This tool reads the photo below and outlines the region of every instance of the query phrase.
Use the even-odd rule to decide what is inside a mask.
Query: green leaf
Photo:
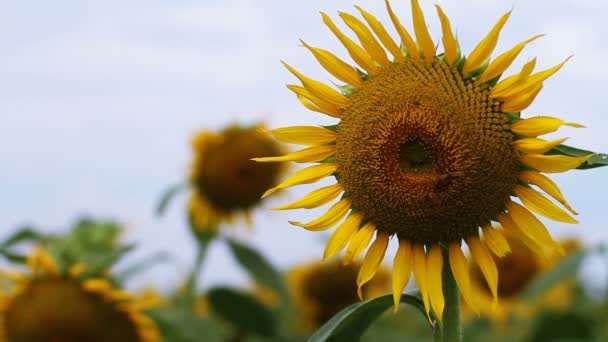
[[[147,313],[157,324],[165,341],[176,342],[197,342],[201,341],[218,342],[222,341],[220,334],[219,327],[213,321],[201,319],[191,310],[177,308],[177,309],[172,308],[170,309],[164,308],[162,309],[148,311]]]
[[[86,258],[83,258],[79,261],[86,264],[87,268],[85,271],[83,276],[87,277],[92,276],[97,276],[109,269],[113,265],[122,257],[133,249],[136,246],[133,244],[129,244],[131,245],[122,246],[115,249],[106,253],[102,253],[88,254]]]
[[[326,323],[309,338],[308,342],[345,341],[357,341],[372,323],[378,319],[386,310],[392,307],[393,303],[393,296],[390,294],[373,299],[353,304],[342,310]],[[409,304],[413,306],[421,312],[426,318],[426,313],[422,301],[418,298],[412,295],[404,294],[401,298],[401,303]]]
[[[6,250],[1,250],[0,248],[0,254],[10,262],[13,263],[22,264],[26,263],[27,259],[27,256],[11,252]]]
[[[228,244],[233,255],[239,263],[257,283],[268,287],[276,291],[284,301],[281,302],[286,303],[288,299],[287,291],[284,284],[282,275],[274,268],[268,260],[254,249],[233,239],[228,238]]]
[[[252,296],[226,287],[217,287],[209,290],[206,296],[209,302],[211,310],[220,317],[245,331],[265,337],[273,337],[277,335],[278,327],[277,322],[271,311],[258,301]]]
[[[548,155],[563,155],[575,157],[582,157],[587,156],[590,154],[595,154],[584,163],[580,165],[577,169],[588,169],[606,166],[608,165],[608,154],[600,153],[596,153],[591,151],[580,149],[573,147],[565,145],[559,145],[547,152]]]
[[[156,210],[156,214],[161,217],[165,212],[171,200],[181,191],[187,189],[187,184],[183,183],[181,183],[168,187],[163,193],[158,204]]]
[[[160,251],[145,258],[127,267],[123,270],[119,271],[115,276],[118,281],[122,283],[129,279],[133,276],[155,265],[169,261],[171,257],[168,253],[164,251]]]
[[[579,267],[587,253],[587,251],[583,250],[582,251],[576,252],[563,258],[553,269],[536,279],[529,285],[525,289],[522,294],[522,299],[530,301],[536,299],[546,291],[561,281],[576,274]]]
[[[41,234],[34,229],[27,227],[25,227],[20,229],[11,235],[5,240],[0,244],[0,249],[4,249],[12,246],[18,243],[25,241],[40,241],[44,239],[44,235]]]

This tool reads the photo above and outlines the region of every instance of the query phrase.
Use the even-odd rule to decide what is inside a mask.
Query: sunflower
[[[262,155],[267,156],[281,153],[281,148],[277,143],[260,132],[261,125],[246,127],[231,125],[218,132],[204,131],[196,134],[192,142],[194,156],[191,168],[190,179],[192,190],[189,202],[189,211],[194,224],[199,229],[216,229],[219,223],[223,221],[231,221],[235,214],[243,214],[249,223],[251,209],[261,203],[261,195],[277,181],[282,168],[281,164],[261,164],[250,161],[253,157]]]
[[[345,259],[356,259],[373,240],[365,256],[357,280],[359,288],[371,279],[384,257],[391,237],[396,237],[399,246],[394,259],[393,290],[396,306],[412,272],[427,311],[432,308],[440,318],[444,308],[442,269],[449,266],[466,301],[476,309],[466,257],[460,245],[465,241],[496,299],[498,294],[497,266],[492,254],[503,256],[509,252],[509,244],[494,224],[498,222],[534,251],[543,254],[562,250],[533,212],[560,222],[578,223],[566,210],[576,214],[557,187],[544,173],[559,173],[578,167],[590,157],[574,157],[549,153],[566,139],[548,141],[537,137],[555,131],[562,126],[582,127],[555,117],[539,116],[522,119],[519,113],[531,104],[542,88],[544,81],[559,70],[567,60],[546,70],[535,72],[536,59],[526,62],[520,72],[503,79],[502,75],[526,45],[540,37],[533,36],[490,61],[500,33],[511,12],[502,16],[491,30],[466,57],[462,55],[448,18],[440,7],[436,6],[442,28],[443,53],[438,54],[417,0],[411,0],[415,39],[403,26],[386,0],[386,8],[400,39],[395,41],[376,17],[356,6],[364,20],[340,11],[339,16],[358,39],[359,44],[343,33],[327,14],[321,13],[323,20],[359,67],[352,66],[328,51],[301,42],[331,75],[344,83],[338,90],[304,75],[284,62],[287,68],[302,84],[288,86],[306,108],[338,119],[337,125],[324,127],[296,126],[268,130],[278,140],[308,147],[282,156],[254,159],[260,162],[281,162],[318,163],[298,171],[269,192],[334,176],[337,183],[314,190],[299,200],[275,209],[315,208],[338,199],[322,216],[308,223],[290,222],[311,231],[327,230],[341,222],[327,243],[324,258],[333,257],[346,247]],[[533,186],[555,199],[557,205]]]
[[[82,272],[86,269],[79,263],[63,275],[53,259],[41,249],[36,249],[28,258],[31,275],[3,272],[16,282],[10,293],[0,294],[0,340],[19,341],[131,341],[152,342],[160,340],[159,330],[154,322],[141,312],[151,304],[142,301],[138,301],[128,292],[113,288],[109,280],[102,278],[81,279]]]
[[[492,296],[487,283],[478,265],[471,264],[472,285],[479,301],[481,310],[497,321],[501,321],[511,314],[521,317],[526,317],[533,313],[539,308],[554,310],[564,310],[570,305],[574,292],[574,281],[570,279],[565,279],[547,290],[538,299],[531,303],[524,301],[521,296],[525,289],[540,277],[550,271],[562,260],[562,255],[554,254],[548,258],[540,256],[509,233],[505,232],[505,237],[509,244],[511,252],[503,258],[494,257],[497,268],[499,281],[497,290],[500,305],[497,309],[493,310]],[[559,242],[567,255],[580,251],[582,247],[581,243],[573,238]]]
[[[361,264],[355,263],[346,265],[335,259],[328,262],[315,262],[294,267],[287,274],[287,281],[292,297],[292,301],[299,315],[300,324],[308,331],[314,331],[330,319],[345,307],[358,301],[357,288],[355,283]],[[373,278],[363,286],[361,295],[367,300],[387,293],[390,289],[390,272],[381,266]]]

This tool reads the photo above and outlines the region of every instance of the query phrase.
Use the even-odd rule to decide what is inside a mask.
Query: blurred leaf
[[[233,239],[228,238],[228,244],[234,256],[238,262],[249,274],[257,283],[268,287],[276,291],[280,295],[283,300],[283,303],[286,303],[288,299],[287,291],[284,284],[282,275],[272,266],[268,260],[254,249],[244,244]]]
[[[81,262],[85,263],[88,266],[84,273],[87,276],[96,276],[106,271],[113,265],[122,257],[133,249],[135,247],[134,243],[129,245],[121,246],[113,250],[107,252],[97,253],[93,253],[89,254],[82,258]]]
[[[120,282],[124,282],[132,276],[136,275],[136,274],[160,263],[166,262],[170,260],[170,256],[166,251],[162,251],[154,254],[132,265],[127,267],[123,270],[116,273],[115,278]]]
[[[592,341],[595,328],[593,319],[573,313],[544,312],[537,320],[532,335],[528,340],[532,342],[557,341],[564,341],[577,342]]]
[[[537,279],[533,280],[531,284],[526,287],[522,294],[522,298],[529,301],[536,299],[543,293],[561,281],[575,274],[583,260],[587,252],[585,249],[571,254],[564,257],[560,261],[553,269],[538,277]]]
[[[587,156],[590,154],[594,154],[591,158],[584,163],[580,165],[577,169],[588,169],[600,167],[608,165],[608,154],[600,153],[596,153],[591,151],[585,150],[580,149],[565,145],[559,145],[547,152],[547,154],[552,155],[557,155],[557,154],[570,156],[575,157],[582,157]]]
[[[21,264],[26,263],[27,260],[27,256],[10,252],[6,250],[0,250],[0,254],[10,262],[13,263]]]
[[[371,324],[379,318],[381,314],[393,306],[393,296],[391,294],[365,301],[360,302],[350,305],[338,313],[311,336],[308,342],[343,341],[357,341]],[[416,308],[426,317],[426,313],[423,303],[419,298],[404,293],[401,298],[401,303],[409,304]]]
[[[245,331],[265,337],[273,337],[277,335],[278,328],[276,319],[270,311],[262,304],[256,300],[253,296],[224,287],[218,287],[208,290],[207,297],[211,310],[220,317],[230,322],[236,327]]]
[[[0,244],[0,249],[4,249],[18,243],[25,241],[39,241],[44,239],[44,235],[38,232],[34,229],[27,227],[25,227],[20,229],[11,235],[5,240]]]
[[[156,214],[161,217],[165,212],[170,202],[174,197],[178,193],[183,190],[187,189],[188,184],[180,183],[169,187],[163,192],[158,205],[156,209]]]
[[[164,308],[147,312],[157,323],[165,341],[172,342],[197,342],[202,341],[217,342],[222,341],[220,334],[219,327],[214,322],[197,317],[195,313],[190,310],[175,308],[168,309]]]

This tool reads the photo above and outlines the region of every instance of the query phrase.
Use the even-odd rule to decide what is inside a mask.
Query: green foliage
[[[201,341],[216,342],[222,341],[220,328],[215,322],[197,317],[193,311],[182,308],[163,308],[149,311],[148,313],[155,321],[158,325],[164,340],[168,342],[197,342]]]
[[[81,219],[68,233],[61,235],[49,236],[45,242],[46,247],[50,253],[54,256],[61,270],[65,270],[74,265],[80,263],[85,264],[87,267],[85,272],[86,276],[96,276],[108,269],[127,253],[133,249],[134,245],[121,245],[118,240],[119,237],[122,232],[122,228],[119,224],[112,222],[100,222],[87,219]]]
[[[375,322],[383,313],[393,306],[393,299],[392,295],[386,295],[377,298],[353,304],[344,309],[337,314],[310,337],[309,342],[342,341],[358,341],[363,334],[371,324]],[[401,298],[401,303],[409,304],[419,310],[422,314],[426,316],[426,312],[422,301],[417,297],[405,294]]]
[[[162,194],[159,202],[156,209],[156,214],[161,217],[165,212],[172,199],[180,192],[187,188],[187,184],[183,183],[179,183],[171,186],[166,189]]]
[[[271,311],[249,294],[243,293],[227,287],[217,287],[209,290],[206,297],[210,305],[211,311],[221,318],[231,323],[240,330],[264,337],[276,337],[278,333],[278,323]]]
[[[536,299],[548,290],[562,281],[574,277],[588,251],[583,250],[564,257],[552,270],[551,270],[533,281],[530,285],[528,285],[521,295],[522,300],[532,301]]]
[[[565,145],[559,145],[547,152],[547,154],[552,155],[563,155],[575,157],[582,157],[594,154],[591,158],[584,163],[580,165],[577,169],[588,169],[606,166],[608,165],[608,154],[600,153],[596,153],[591,151],[580,149],[573,147]]]
[[[268,260],[254,249],[244,244],[233,239],[228,238],[227,241],[233,255],[237,261],[249,274],[258,284],[266,286],[276,291],[281,297],[283,303],[286,303],[288,299],[287,291],[282,276],[271,264]]]

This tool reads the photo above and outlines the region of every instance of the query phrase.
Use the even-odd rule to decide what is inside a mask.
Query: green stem
[[[443,285],[445,301],[445,307],[443,315],[443,320],[442,333],[444,342],[462,342],[461,310],[460,307],[460,293],[450,266],[448,252],[447,248],[442,248],[444,260],[443,271]]]
[[[193,300],[195,299],[197,286],[197,281],[201,273],[210,241],[211,241],[211,238],[207,239],[198,239],[198,245],[197,253],[194,266],[187,283],[187,293],[190,299]]]

